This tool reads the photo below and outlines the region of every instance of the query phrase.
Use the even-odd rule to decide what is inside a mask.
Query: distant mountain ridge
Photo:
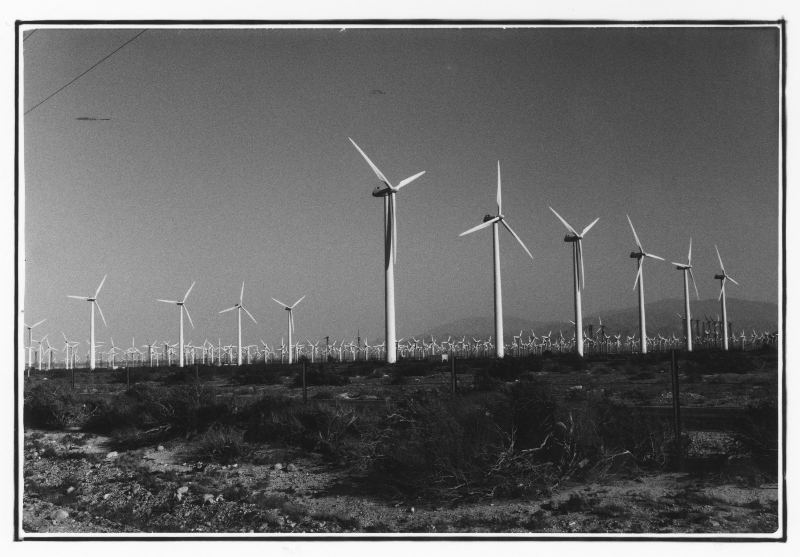
[[[754,328],[758,331],[777,331],[779,311],[778,304],[729,298],[727,302],[728,318],[737,333],[743,329],[749,335]],[[681,335],[682,321],[675,313],[683,314],[683,299],[664,299],[646,304],[647,331],[649,335],[659,333],[666,336],[674,331],[676,335]],[[413,336],[417,339],[421,336],[441,338],[466,336],[485,339],[494,334],[493,314],[484,316],[463,318],[436,326]],[[567,320],[536,321],[508,315],[504,318],[504,330],[507,342],[522,330],[525,337],[533,330],[537,335],[546,334],[550,331],[557,335],[560,329],[565,336],[572,337],[572,324]],[[638,307],[598,313],[607,334],[634,334],[638,332]],[[692,319],[703,321],[707,317],[715,320],[720,311],[720,305],[717,299],[693,300],[691,304]],[[593,324],[596,331],[599,324],[598,314],[584,314],[584,327]]]

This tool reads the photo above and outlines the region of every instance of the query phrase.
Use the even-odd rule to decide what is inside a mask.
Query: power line
[[[105,56],[86,70],[77,76],[32,107],[23,113],[25,116],[34,110],[85,75],[126,46],[135,40],[148,30],[146,29],[140,32],[130,39]]]

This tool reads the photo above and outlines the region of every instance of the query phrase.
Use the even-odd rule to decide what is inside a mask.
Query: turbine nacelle
[[[376,187],[372,192],[372,197],[384,197],[392,194],[394,190],[392,189],[390,185],[387,184],[383,187]]]
[[[722,280],[727,278],[727,276],[723,274],[717,274],[713,277],[718,280]]]

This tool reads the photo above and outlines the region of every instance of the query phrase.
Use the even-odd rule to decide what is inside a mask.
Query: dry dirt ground
[[[590,482],[556,486],[549,495],[537,500],[499,499],[485,493],[439,501],[410,500],[399,495],[366,487],[346,464],[331,464],[318,455],[263,446],[240,462],[225,465],[196,461],[190,439],[127,451],[113,451],[107,438],[79,432],[58,433],[30,430],[25,432],[23,510],[22,525],[25,533],[208,533],[377,533],[668,533],[691,534],[728,533],[773,533],[778,527],[778,485],[766,484],[745,465],[738,474],[735,466],[728,466],[726,474],[651,473],[628,470],[603,475]]]

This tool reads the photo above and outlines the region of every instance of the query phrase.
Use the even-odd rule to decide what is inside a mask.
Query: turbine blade
[[[721,269],[723,272],[724,275],[725,273],[724,267],[718,248],[716,244],[715,245],[716,254],[717,254]]]
[[[721,300],[722,297],[725,291],[725,285],[726,279],[723,279],[722,282],[721,288],[718,297],[718,301]]]
[[[46,321],[47,319],[45,318],[30,326],[31,329],[34,328],[39,325]]]
[[[472,233],[481,229],[486,228],[490,226],[499,220],[499,217],[495,217],[480,224],[460,234],[459,237]]]
[[[572,226],[551,207],[548,208],[553,212],[553,213],[565,226],[568,230],[570,232],[574,235],[578,236],[578,234]]]
[[[98,310],[103,321],[105,326],[107,327],[107,323],[103,314],[102,310],[99,305],[96,301],[92,302],[94,303]]]
[[[103,278],[95,293],[94,297],[96,298],[98,295],[107,277],[107,273]]]
[[[685,267],[685,264],[680,263],[672,261],[671,264],[681,267]]]
[[[241,306],[242,308],[245,312],[251,319],[256,325],[257,323],[257,322],[250,312],[243,306]]]
[[[531,253],[525,245],[520,238],[507,223],[504,219],[501,222],[505,227],[514,237],[519,243],[532,260],[533,258]]]
[[[354,146],[366,161],[380,180],[390,187],[392,186],[387,179],[374,163],[373,163],[360,147],[355,143],[355,141],[348,137],[348,138]]]
[[[294,303],[291,307],[292,309],[300,303],[306,296],[304,295]]]
[[[577,250],[579,262],[580,276],[580,283],[582,291],[585,287],[585,280],[584,265],[582,251],[582,243],[580,239],[577,242]]]
[[[71,295],[66,296],[69,298],[80,299],[78,300],[88,301],[89,299],[88,297]]]
[[[240,300],[239,304],[241,305],[243,301],[243,300],[244,282],[245,281],[243,281],[240,293]]]
[[[177,301],[160,299],[156,299],[156,301],[173,304],[178,304],[179,302]]]
[[[583,236],[599,221],[599,217],[597,217],[597,218],[584,228],[585,229],[581,232],[581,236]]]
[[[637,246],[642,253],[644,251],[642,247],[641,243],[633,225],[629,216],[626,214],[627,218],[635,239]]]
[[[642,273],[642,262],[640,259],[637,272],[633,288],[633,290],[635,290],[640,280]]]
[[[185,302],[188,297],[188,296],[195,284],[195,281],[193,281],[190,287],[187,291],[185,295],[182,300],[182,302]]]
[[[664,258],[653,254],[646,253],[644,254],[647,258],[648,257],[663,261],[665,260]]]
[[[236,306],[235,306],[222,310],[219,312],[220,314],[223,313],[236,309]]]
[[[696,284],[695,279],[693,272],[691,268],[689,268],[688,271],[692,280],[696,294],[696,296],[698,300],[700,299],[699,294],[699,292]]]
[[[726,275],[726,278],[738,286],[739,284],[738,282],[731,277]]]
[[[501,179],[500,162],[498,159],[497,166],[497,199],[498,215],[502,215],[502,209],[501,186]]]
[[[185,311],[188,318],[193,329],[195,327],[187,307],[184,305],[181,306],[183,312],[184,311]]]
[[[284,307],[289,307],[288,305],[274,298],[272,298],[272,300]]]
[[[692,238],[690,237],[689,249],[688,256],[688,262],[689,266],[691,266],[692,250]]]
[[[394,186],[394,192],[399,190],[406,185],[407,185],[418,178],[426,173],[426,171],[422,171],[418,173],[399,182],[395,188]]]
[[[295,327],[294,325],[293,312],[290,311],[289,314],[289,318],[290,326],[292,333],[294,333]]]

